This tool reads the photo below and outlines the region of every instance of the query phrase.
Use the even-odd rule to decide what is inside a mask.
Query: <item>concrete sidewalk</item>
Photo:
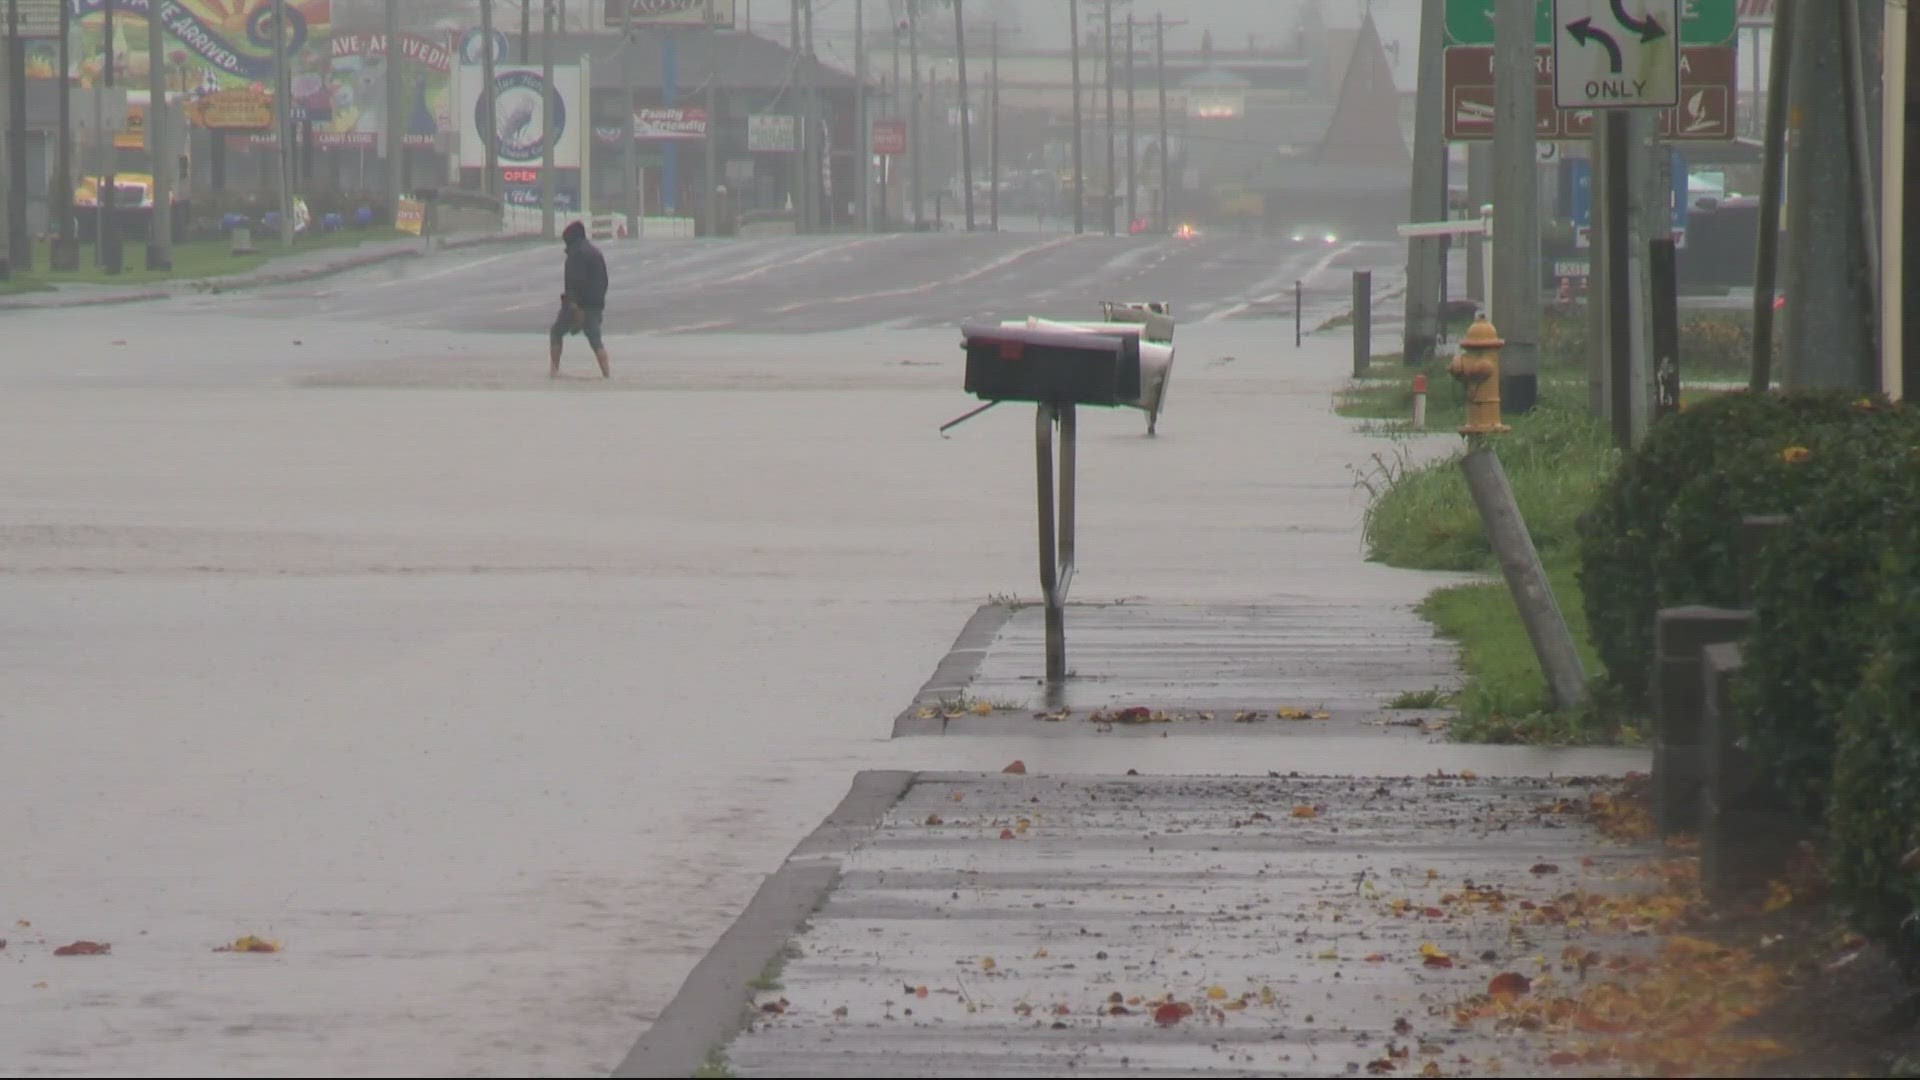
[[[1622,960],[1652,947],[1627,898],[1648,888],[1633,869],[1652,849],[1607,843],[1569,816],[1592,792],[1589,782],[1539,773],[1494,780],[1446,773],[1367,779],[1279,775],[1231,778],[865,773],[836,815],[793,853],[627,1059],[617,1076],[686,1076],[703,1063],[742,1076],[1312,1076],[1396,1072],[1407,1075],[1540,1074],[1549,1067],[1547,1046],[1456,1024],[1454,1011],[1508,972],[1523,976],[1537,993],[1569,983],[1568,946]],[[1613,773],[1638,763],[1638,754],[1571,752],[1555,763],[1572,773]]]
[[[539,238],[516,234],[479,234],[456,237],[370,241],[348,248],[327,248],[275,258],[249,272],[205,278],[178,278],[131,286],[96,284],[61,286],[48,291],[18,294],[0,299],[0,311],[106,306],[145,302],[198,293],[216,293],[309,281],[367,267],[427,256],[437,252],[495,244],[540,242]],[[266,251],[273,241],[263,239],[259,245]]]

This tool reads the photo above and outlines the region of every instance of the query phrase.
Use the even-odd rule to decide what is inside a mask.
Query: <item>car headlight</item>
[[[1294,233],[1291,238],[1293,242],[1298,243],[1304,241],[1304,236],[1299,233]]]
[[[1330,245],[1336,243],[1338,239],[1337,235],[1333,233],[1327,233],[1324,238],[1325,242]]]

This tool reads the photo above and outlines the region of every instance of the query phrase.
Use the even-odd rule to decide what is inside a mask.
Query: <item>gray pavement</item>
[[[761,898],[806,896],[785,942],[767,926],[722,944],[714,965],[688,984],[708,1005],[699,1016],[669,1015],[636,1049],[619,1075],[683,1075],[716,1045],[733,1074],[748,1076],[1325,1076],[1355,1073],[1542,1075],[1553,1043],[1456,1025],[1452,1012],[1507,971],[1526,975],[1537,995],[1576,989],[1563,953],[1570,944],[1613,958],[1645,953],[1645,930],[1609,919],[1602,900],[1647,890],[1631,869],[1650,850],[1613,845],[1568,824],[1560,804],[1585,800],[1587,784],[1543,776],[1487,780],[1435,773],[1357,780],[1274,773],[1243,778],[1090,777],[1033,774],[929,773],[906,783],[863,777],[865,810],[848,812],[798,849]],[[729,1005],[744,1034],[702,1045]],[[1561,763],[1605,772],[1618,757],[1571,754]],[[1533,913],[1556,902],[1590,917],[1554,920]],[[888,786],[904,789],[890,807],[870,797]],[[711,978],[722,960],[737,974],[730,980]]]
[[[1417,642],[1415,601],[1447,579],[1362,563],[1355,475],[1381,447],[1326,409],[1349,364],[1344,332],[1292,344],[1290,320],[1260,316],[1305,277],[1310,328],[1346,303],[1345,259],[1374,266],[1383,292],[1403,255],[1389,245],[1300,251],[1229,236],[1193,242],[907,237],[657,243],[615,252],[614,380],[590,379],[577,342],[560,381],[545,378],[544,337],[560,262],[547,248],[435,253],[326,279],[105,309],[0,311],[0,476],[9,495],[0,529],[1,847],[18,868],[4,895],[8,963],[0,980],[0,1066],[22,1075],[574,1075],[611,1071],[782,860],[867,769],[996,769],[1018,756],[1039,770],[1121,773],[1564,771],[1583,758],[1380,737],[1363,723],[1280,739],[1248,732],[1204,739],[1062,738],[1029,728],[964,739],[890,739],[894,721],[990,594],[1033,594],[1031,416],[1003,408],[939,439],[936,425],[966,409],[954,324],[978,315],[1092,314],[1102,298],[1171,298],[1184,318],[1174,398],[1154,440],[1137,412],[1092,413],[1082,421],[1079,599],[1307,612],[1342,608]],[[285,942],[273,956],[215,954],[212,946],[250,932]],[[1431,685],[1431,641],[1408,652],[1405,690]],[[77,938],[112,943],[109,957],[55,960],[51,948]],[[1452,449],[1439,435],[1407,444],[1416,457]]]

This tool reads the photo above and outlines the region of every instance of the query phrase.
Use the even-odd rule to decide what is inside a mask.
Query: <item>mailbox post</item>
[[[1064,609],[1075,568],[1075,523],[1078,405],[1112,408],[1135,405],[1142,396],[1141,335],[1138,326],[1126,327],[1127,333],[980,323],[962,326],[966,362],[965,389],[988,403],[982,410],[1004,402],[1030,402],[1036,404],[1036,482],[1040,579],[1045,603],[1046,681],[1057,690],[1067,678]],[[1059,429],[1057,459],[1054,434]]]

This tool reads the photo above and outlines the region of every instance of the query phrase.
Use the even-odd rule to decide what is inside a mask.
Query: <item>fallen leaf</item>
[[[93,955],[102,955],[110,953],[111,944],[81,940],[58,948],[54,951],[54,955],[59,957]]]
[[[999,836],[1000,840],[1011,840],[1015,839],[1015,833],[1010,829],[1003,828]]]
[[[1054,1005],[1052,1012],[1056,1016],[1066,1016],[1071,1015],[1071,1008],[1067,1005],[1063,1003]]]
[[[17,928],[30,928],[32,924],[27,919],[18,919],[15,924]]]
[[[1015,829],[1016,833],[1022,835],[1028,832],[1031,826],[1031,821],[1025,818],[1021,818],[1016,822]]]
[[[49,985],[46,981],[41,981],[33,984],[33,989],[47,989]]]
[[[930,814],[924,823],[930,827],[944,824],[944,819],[937,814]]]
[[[1412,1031],[1412,1027],[1411,1022],[1404,1017],[1396,1018],[1393,1028],[1396,1034],[1403,1036],[1410,1035]]]
[[[1015,760],[1003,769],[1003,773],[1012,774],[1026,774],[1027,768],[1022,760]]]
[[[214,952],[261,953],[275,953],[281,951],[281,943],[265,940],[253,935],[246,935],[230,943],[215,948]]]
[[[1314,807],[1310,805],[1297,805],[1292,809],[1291,816],[1297,819],[1312,819],[1318,817],[1318,810]]]
[[[1124,997],[1120,992],[1116,991],[1110,994],[1107,1000],[1111,1004],[1120,1004],[1124,1002]]]
[[[1243,1011],[1248,1007],[1248,1003],[1243,1000],[1236,1000],[1225,1003],[1222,1008],[1228,1011]]]
[[[1124,1004],[1113,1004],[1108,1007],[1108,1014],[1114,1016],[1125,1016],[1132,1015],[1131,1011]]]
[[[843,1005],[838,1007],[833,1011],[833,1015],[836,1019],[843,1020],[847,1019],[850,1013],[849,1006]]]
[[[1458,774],[1459,779],[1471,781],[1477,779],[1477,773],[1472,770],[1464,769]]]
[[[1263,1005],[1270,1006],[1276,1004],[1277,998],[1271,987],[1263,987],[1260,992],[1260,999]]]
[[[916,988],[914,992],[914,996],[921,999],[927,998],[930,992],[928,986],[923,985]]]
[[[1542,862],[1534,864],[1530,869],[1530,872],[1536,875],[1545,875],[1558,873],[1560,869],[1557,865],[1549,863]]]
[[[1207,992],[1207,996],[1210,1000],[1217,1001],[1225,1000],[1228,996],[1228,993],[1224,987],[1219,985],[1215,985],[1208,988]]]
[[[1155,1022],[1162,1025],[1171,1025],[1179,1022],[1194,1011],[1191,1005],[1181,1002],[1169,1002],[1156,1007],[1153,1014]]]
[[[989,703],[985,702],[979,702],[974,705],[972,709],[973,714],[979,716],[987,716],[992,714],[994,710],[993,706]]]
[[[997,967],[997,962],[992,956],[982,957],[980,961],[981,968],[986,971],[994,971]]]
[[[1513,972],[1508,972],[1495,976],[1489,983],[1489,994],[1498,997],[1516,997],[1528,993],[1532,986],[1532,981],[1524,975]]]
[[[1431,968],[1453,968],[1454,962],[1450,956],[1441,955],[1426,957],[1423,962],[1424,966]]]
[[[1374,953],[1366,956],[1363,961],[1370,963],[1383,963],[1388,959],[1386,955],[1378,953]]]
[[[960,790],[956,790],[951,792],[949,797],[951,801],[958,803],[964,801],[964,792]]]
[[[1044,959],[1049,957],[1049,951],[1044,947],[1039,947],[1034,955],[1034,959]]]

